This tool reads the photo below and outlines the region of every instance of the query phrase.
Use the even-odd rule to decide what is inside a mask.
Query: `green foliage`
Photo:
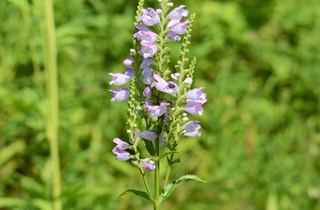
[[[150,196],[147,192],[135,189],[127,189],[122,192],[120,193],[119,194],[115,199],[116,199],[123,195],[128,193],[132,193],[141,197],[145,198],[154,204],[156,204],[156,203]]]
[[[172,175],[196,173],[209,182],[205,185],[188,184],[176,189],[163,204],[163,209],[246,209],[251,210],[276,208],[280,210],[319,210],[320,186],[320,115],[319,100],[320,96],[319,11],[320,3],[316,0],[278,0],[270,1],[256,0],[240,1],[176,0],[175,6],[184,4],[191,14],[198,14],[193,26],[190,55],[197,57],[197,64],[194,70],[195,87],[204,86],[208,101],[204,106],[204,115],[200,118],[202,137],[180,139],[179,150],[184,154],[178,170],[172,169]],[[129,186],[142,187],[143,183],[138,173],[130,163],[117,161],[111,151],[114,146],[112,139],[116,137],[127,139],[127,133],[123,132],[126,122],[125,103],[110,104],[109,84],[109,72],[122,72],[125,68],[122,64],[131,47],[134,16],[138,1],[55,0],[55,17],[57,29],[60,121],[60,151],[63,187],[62,198],[65,209],[92,209],[96,210],[111,209],[148,209],[143,199],[134,199],[130,196],[123,196],[120,203],[114,201],[115,194]],[[41,10],[37,7],[40,1],[16,1],[0,0],[0,11],[0,185],[1,209],[45,209],[46,204],[53,202],[49,189],[51,185],[51,165],[44,121],[44,110],[48,103],[45,99],[42,41]],[[170,43],[172,64],[179,60],[180,43]],[[152,6],[155,1],[145,1]],[[164,158],[160,164],[167,163]],[[34,181],[26,181],[25,177]]]

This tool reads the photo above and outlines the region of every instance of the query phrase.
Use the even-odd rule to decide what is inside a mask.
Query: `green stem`
[[[62,210],[62,204],[60,198],[61,194],[60,165],[59,154],[58,131],[59,105],[58,107],[58,82],[57,63],[57,59],[56,40],[55,33],[54,16],[52,0],[44,0],[44,15],[46,23],[45,22],[44,41],[45,62],[46,76],[46,80],[50,104],[50,108],[47,119],[47,133],[50,145],[50,155],[52,163],[53,168],[53,172],[52,176],[53,180],[53,196],[54,202],[53,204],[54,210]]]
[[[154,210],[160,210],[159,198],[160,184],[160,167],[159,154],[160,150],[159,145],[159,141],[161,129],[161,125],[158,125],[158,138],[156,138],[155,147],[155,181],[155,199],[157,204],[154,205]],[[160,119],[162,119],[161,117]]]
[[[149,193],[149,195],[153,198],[152,194],[149,188],[149,186],[147,182],[145,174],[142,170],[141,168],[140,171],[140,172],[143,177],[143,180],[148,193]]]
[[[173,158],[174,154],[171,154],[168,167],[166,175],[165,180],[163,187],[164,190],[167,185],[171,170],[171,162]]]

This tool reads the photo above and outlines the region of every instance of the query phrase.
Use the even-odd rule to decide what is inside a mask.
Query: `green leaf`
[[[178,158],[174,160],[171,162],[171,166],[172,165],[176,163],[180,163],[181,162],[180,158]]]
[[[195,175],[187,175],[183,176],[178,179],[170,184],[166,187],[162,196],[161,201],[165,199],[170,196],[170,195],[174,189],[183,183],[189,181],[195,181],[202,182],[206,182],[199,177]]]
[[[156,202],[147,192],[135,189],[127,189],[123,191],[124,192],[119,193],[117,197],[116,196],[115,200],[121,196],[128,193],[132,193],[134,194],[145,198],[154,204],[156,204]]]
[[[165,157],[169,155],[177,153],[182,154],[182,153],[175,151],[169,151],[171,152],[167,152],[163,154],[159,157],[159,161],[160,160]]]
[[[151,142],[148,140],[143,139],[144,142],[147,149],[147,150],[151,156],[154,156],[154,154]]]

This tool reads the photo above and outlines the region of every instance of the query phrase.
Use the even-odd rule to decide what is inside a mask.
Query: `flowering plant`
[[[202,115],[203,111],[201,107],[206,101],[206,95],[203,91],[204,87],[191,89],[196,61],[195,57],[187,68],[192,25],[196,14],[191,15],[189,20],[181,20],[189,15],[183,4],[171,10],[174,4],[165,0],[158,0],[161,9],[143,8],[144,0],[140,0],[137,9],[133,47],[130,51],[131,58],[125,59],[123,63],[127,66],[123,74],[117,73],[108,73],[112,77],[109,83],[119,86],[130,83],[129,88],[112,89],[108,90],[113,94],[111,101],[128,101],[128,116],[127,125],[128,141],[117,138],[113,140],[116,145],[113,150],[117,160],[125,161],[130,160],[139,170],[143,178],[146,190],[128,189],[119,194],[117,198],[126,193],[132,193],[145,198],[154,204],[154,209],[160,209],[160,203],[169,196],[174,189],[184,182],[192,180],[206,182],[194,175],[186,175],[167,185],[172,165],[178,163],[180,159],[174,159],[174,155],[178,153],[179,136],[184,135],[190,137],[201,135],[199,121],[189,121],[187,113],[194,115]],[[170,42],[181,41],[180,35],[184,35],[180,55],[174,72],[169,68],[170,58]],[[160,161],[163,157],[167,159],[168,166],[163,188],[160,190]],[[146,177],[147,171],[154,171],[154,195],[150,191]],[[144,145],[151,157],[141,158],[139,145]]]

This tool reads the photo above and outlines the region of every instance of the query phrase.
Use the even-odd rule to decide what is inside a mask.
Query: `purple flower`
[[[118,145],[113,149],[113,153],[117,155],[116,159],[115,160],[119,159],[120,160],[124,161],[130,159],[130,153],[125,151],[123,151],[129,147],[129,144],[125,142],[118,138],[116,138],[112,141]]]
[[[111,102],[120,101],[127,101],[129,100],[130,90],[127,88],[124,87],[118,90],[109,89],[108,91],[112,92],[113,93],[115,94],[112,97]]]
[[[152,102],[151,98],[149,98],[144,102],[143,107],[144,111],[148,111],[148,109],[149,111],[148,106],[152,106]]]
[[[160,22],[160,18],[159,16],[153,8],[149,8],[147,9],[142,9],[142,14],[143,12],[142,16],[138,17],[138,20],[142,20],[142,21],[145,25],[152,26],[153,26],[159,23]]]
[[[117,144],[116,148],[117,147],[122,150],[124,150],[128,148],[129,146],[129,144],[125,142],[118,138],[116,138],[112,141]]]
[[[153,82],[151,85],[151,87],[156,87],[156,89],[162,92],[168,93],[171,94],[176,94],[179,90],[178,86],[173,82],[171,81],[167,82],[162,78],[158,75],[155,74],[154,77],[157,81],[158,82]]]
[[[154,70],[149,68],[144,69],[142,72],[143,77],[144,75],[143,83],[149,85],[154,81],[154,73],[153,75]]]
[[[162,146],[164,145],[165,141],[161,133],[159,136],[159,145]]]
[[[133,59],[128,58],[124,60],[123,63],[124,65],[131,66],[133,63],[134,62]]]
[[[157,45],[152,44],[142,43],[142,45],[141,43],[142,47],[138,53],[145,58],[153,57],[154,53],[155,54],[157,50]]]
[[[116,146],[113,150],[113,153],[117,155],[117,158],[116,156],[115,160],[119,159],[120,160],[125,161],[129,159],[130,159],[130,153],[122,150]]]
[[[161,103],[160,106],[147,106],[150,116],[152,119],[154,116],[158,116],[158,117],[163,115],[165,112],[166,114],[167,108],[164,103]]]
[[[187,101],[187,105],[185,107],[185,111],[189,112],[191,114],[195,115],[197,114],[202,115],[203,111],[204,110],[200,107],[208,100],[205,99],[201,99],[203,100],[189,100]]]
[[[172,40],[170,42],[176,41],[180,41],[181,39],[180,35],[179,37],[175,32],[170,32],[165,36],[168,37]]]
[[[150,159],[152,158],[144,158],[146,159],[141,159],[142,163],[143,161],[142,167],[147,170],[153,171],[155,168],[154,163],[155,162]]]
[[[198,130],[202,127],[198,124],[200,122],[197,120],[193,121],[191,121],[183,125],[184,131],[184,135],[186,136],[191,136],[189,137],[197,136],[195,135],[201,136],[201,134]]]
[[[183,22],[180,22],[176,24],[171,27],[171,31],[176,33],[179,34],[184,34],[186,31],[187,25],[189,21],[190,20],[187,20]],[[170,23],[169,21],[168,25]]]
[[[172,10],[168,15],[168,16],[171,20],[174,19],[179,19],[179,21],[182,17],[186,17],[188,14],[188,10],[186,10],[182,9],[186,6],[184,5],[180,5],[180,6]]]
[[[136,24],[135,26],[141,31],[138,31],[138,32],[134,34],[134,37],[138,39],[139,40],[141,40],[141,43],[151,44],[155,42],[157,39],[157,34],[156,34],[148,29],[144,27],[140,24]]]
[[[161,14],[162,12],[162,10],[161,9],[157,9],[156,12],[157,14]]]
[[[199,87],[201,88],[196,88],[192,90],[191,90],[185,94],[186,98],[190,100],[197,100],[206,99],[206,94],[202,92],[205,87]]]
[[[179,23],[180,23],[180,19],[172,19],[174,20],[170,20],[167,25],[166,28],[169,28]]]
[[[140,137],[151,141],[154,141],[157,136],[157,134],[149,130],[147,131],[145,131],[140,134]]]
[[[152,87],[146,87],[143,92],[143,96],[146,97],[151,96],[152,92]]]
[[[185,79],[184,82],[186,85],[191,85],[193,81],[193,79],[189,77]],[[189,90],[189,92],[190,92],[190,91]]]
[[[112,78],[110,79],[110,83],[108,84],[122,85],[130,81],[130,78],[134,76],[135,77],[133,70],[130,68],[126,68],[124,72],[124,74],[118,73],[110,73],[108,74],[114,78]]]
[[[154,64],[153,58],[151,57],[147,57],[149,58],[144,59],[141,64],[140,67],[140,69],[150,68],[151,65]]]

